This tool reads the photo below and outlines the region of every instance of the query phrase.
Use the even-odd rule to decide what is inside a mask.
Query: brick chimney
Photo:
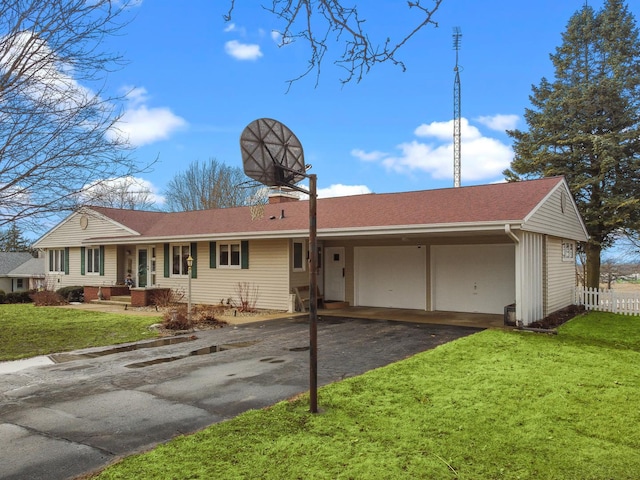
[[[274,191],[269,194],[268,201],[269,204],[275,204],[292,202],[299,201],[299,197],[293,193],[286,192],[280,191]]]

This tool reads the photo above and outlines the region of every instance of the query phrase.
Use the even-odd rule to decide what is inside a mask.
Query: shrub
[[[5,301],[6,294],[5,294],[4,290],[0,289],[0,304],[4,303]]]
[[[185,294],[184,290],[178,289],[158,289],[153,292],[150,300],[152,304],[158,307],[167,307],[176,305],[183,301]]]
[[[186,305],[178,305],[163,313],[163,327],[172,330],[189,330],[193,328],[194,321],[189,321],[187,307]]]
[[[224,309],[220,306],[206,305],[196,305],[192,306],[191,317],[191,321],[189,321],[188,314],[188,307],[184,304],[179,304],[168,310],[163,315],[163,327],[172,330],[191,330],[197,325],[212,325],[218,327],[226,326],[226,322],[218,320],[215,316],[221,314]]]
[[[204,324],[221,326],[227,323],[219,320],[216,317],[222,314],[224,310],[224,307],[217,305],[197,305],[192,307],[192,318],[195,324]]]
[[[5,303],[13,304],[24,303],[32,303],[31,295],[35,293],[34,291],[21,291],[19,292],[10,292],[5,295]]]
[[[256,306],[259,294],[259,288],[257,285],[253,285],[248,282],[238,282],[236,286],[236,294],[238,298],[238,301],[233,300],[233,306],[237,308],[241,312],[253,312],[256,310]]]
[[[49,290],[43,290],[41,291],[33,292],[30,296],[35,306],[52,306],[63,305],[69,302],[61,295],[57,292]]]
[[[56,293],[69,302],[84,302],[84,286],[67,286],[57,289]]]

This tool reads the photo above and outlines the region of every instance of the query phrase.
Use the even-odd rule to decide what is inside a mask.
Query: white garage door
[[[399,247],[358,247],[354,249],[355,285],[355,305],[393,308],[426,309],[426,247],[408,246]]]
[[[443,311],[474,312],[500,314],[504,313],[504,307],[515,302],[515,247],[511,245],[467,245],[463,246],[432,246],[431,250],[433,310]]]

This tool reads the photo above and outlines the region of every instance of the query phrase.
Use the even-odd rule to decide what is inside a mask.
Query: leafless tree
[[[270,5],[262,5],[264,9],[273,14],[282,24],[277,31],[280,35],[280,46],[286,45],[301,39],[308,44],[310,51],[307,69],[299,76],[288,81],[289,87],[295,82],[315,70],[317,86],[323,61],[332,40],[342,45],[343,51],[333,63],[345,69],[346,75],[340,80],[344,84],[354,81],[359,82],[376,64],[391,63],[406,71],[406,65],[396,56],[400,49],[419,31],[429,25],[438,26],[433,17],[443,0],[410,0],[406,2],[407,9],[419,12],[418,19],[396,40],[387,37],[380,42],[371,39],[365,27],[367,20],[359,16],[357,7],[344,7],[344,0],[271,0]],[[229,0],[230,4],[228,12],[223,18],[228,22],[232,21],[236,0]]]
[[[129,176],[144,170],[132,160],[126,142],[116,134],[114,126],[119,117],[118,98],[106,94],[107,73],[121,65],[121,57],[101,50],[104,38],[117,33],[126,23],[129,12],[129,0],[3,0],[0,4],[0,226],[19,220],[33,229],[41,216],[77,208],[78,192],[99,179],[110,179]]]
[[[240,168],[228,166],[212,158],[207,162],[192,162],[185,171],[177,174],[168,184],[164,192],[166,209],[170,211],[185,211],[253,205],[259,197],[258,193],[262,186],[248,184],[249,179]]]
[[[134,210],[157,210],[158,208],[156,203],[157,199],[153,192],[150,182],[136,177],[129,176],[121,178],[100,181],[85,188],[79,196],[81,199],[80,204],[87,204],[115,208]]]

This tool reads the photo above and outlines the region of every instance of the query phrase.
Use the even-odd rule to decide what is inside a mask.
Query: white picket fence
[[[575,291],[575,300],[576,304],[584,306],[586,310],[594,310],[629,315],[640,316],[640,293],[621,292],[617,292],[613,290],[607,290],[591,288],[577,287]]]

